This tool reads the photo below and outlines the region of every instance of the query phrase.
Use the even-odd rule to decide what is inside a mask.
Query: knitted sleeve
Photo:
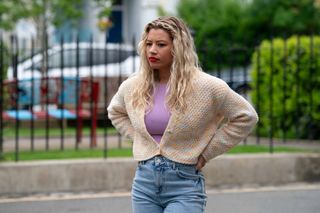
[[[124,98],[124,95],[127,90],[125,86],[125,82],[123,83],[122,83],[117,92],[113,97],[107,109],[108,113],[108,116],[112,123],[114,127],[118,130],[120,134],[133,140],[134,132],[130,119],[129,119]]]
[[[243,97],[238,94],[226,85],[225,90],[226,94],[222,103],[219,109],[220,109],[219,113],[226,119],[226,123],[219,128],[216,132],[212,139],[202,154],[206,161],[208,161],[213,158],[226,152],[233,147],[243,140],[250,132],[258,120],[258,116],[255,110],[250,103],[246,101]]]

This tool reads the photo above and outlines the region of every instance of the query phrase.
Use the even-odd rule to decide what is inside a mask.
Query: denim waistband
[[[194,167],[197,165],[193,164],[186,164],[175,162],[163,156],[158,155],[150,159],[142,161],[139,161],[139,165],[142,165],[151,163],[156,166],[161,166],[159,165],[170,167],[174,169],[176,168],[187,167]]]

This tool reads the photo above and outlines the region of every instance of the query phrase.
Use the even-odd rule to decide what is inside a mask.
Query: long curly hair
[[[155,82],[159,81],[159,76],[157,70],[153,70],[150,66],[148,62],[146,50],[146,42],[150,29],[162,29],[168,32],[173,42],[173,47],[171,51],[173,58],[173,62],[171,66],[169,81],[168,81],[166,102],[168,107],[172,111],[176,110],[183,111],[187,108],[185,99],[187,95],[192,89],[192,85],[191,80],[201,69],[198,62],[198,57],[196,53],[193,39],[189,30],[185,23],[180,19],[171,16],[169,17],[161,17],[147,24],[142,35],[142,38],[138,46],[138,52],[140,56],[140,69],[138,73],[139,84],[135,88],[133,92],[132,104],[136,108],[150,109],[153,104],[153,99],[152,95],[155,87]]]

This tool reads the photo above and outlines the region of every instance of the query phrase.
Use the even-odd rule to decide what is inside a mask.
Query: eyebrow
[[[167,42],[169,41],[163,40],[156,40],[156,42]],[[146,42],[152,42],[152,40],[147,39]]]

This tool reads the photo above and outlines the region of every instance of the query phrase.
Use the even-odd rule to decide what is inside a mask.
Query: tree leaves
[[[46,20],[51,23],[55,26],[61,26],[63,23],[68,22],[75,24],[77,20],[83,16],[82,10],[84,1],[82,0],[9,0],[5,1],[0,1],[0,29],[11,30],[15,25],[18,20],[25,18],[30,18],[36,21],[45,16]],[[99,17],[109,16],[111,12],[111,8],[113,0],[94,0],[99,8],[100,10]]]

